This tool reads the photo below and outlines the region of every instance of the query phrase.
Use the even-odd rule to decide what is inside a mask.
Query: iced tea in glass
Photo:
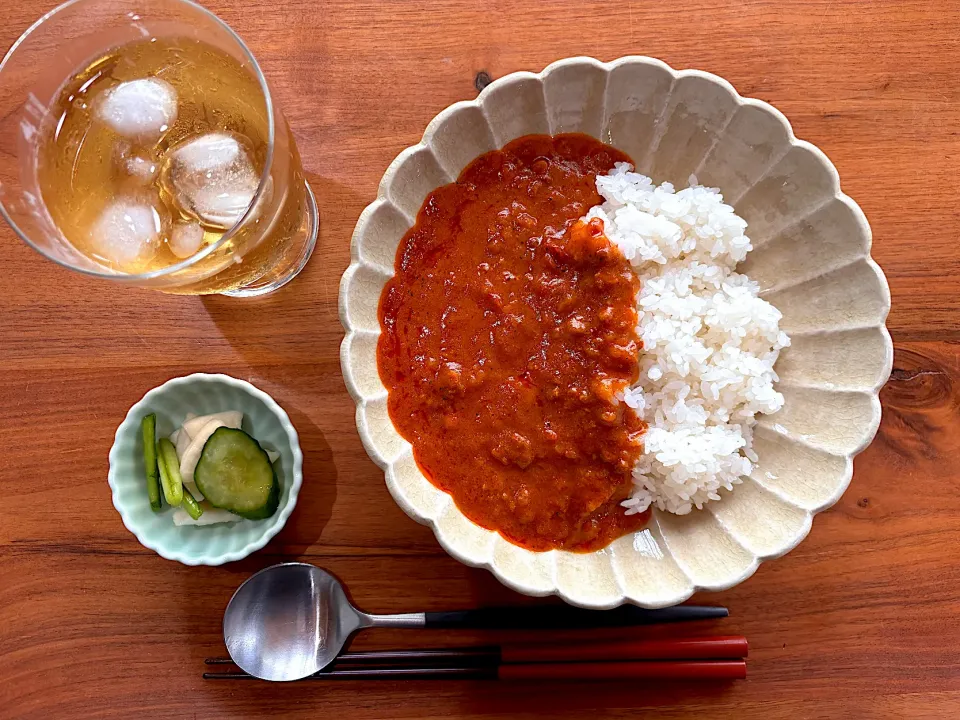
[[[0,155],[0,209],[14,230],[38,251],[61,264],[84,273],[173,293],[248,296],[269,293],[292,279],[306,263],[317,239],[317,212],[290,130],[272,101],[268,85],[247,46],[220,19],[188,0],[158,0],[148,3],[125,0],[74,0],[47,14],[20,38],[0,65]]]

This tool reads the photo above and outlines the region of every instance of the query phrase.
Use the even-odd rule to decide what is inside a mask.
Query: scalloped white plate
[[[699,590],[725,590],[748,578],[762,561],[787,553],[809,533],[813,515],[835,503],[851,481],[853,457],[872,441],[880,421],[879,391],[891,372],[893,351],[884,323],[891,303],[886,279],[870,257],[871,232],[859,207],[840,191],[838,173],[819,149],[795,138],[785,117],[765,102],[740,97],[730,84],[717,76],[694,70],[676,71],[654,58],[626,57],[607,64],[588,58],[561,59],[538,74],[517,72],[494,82],[473,101],[456,103],[439,114],[428,126],[420,143],[403,151],[385,172],[376,200],[362,212],[352,239],[352,263],[341,279],[339,308],[346,335],[340,351],[346,385],[357,404],[357,426],[368,455],[385,471],[388,490],[413,519],[431,526],[444,549],[466,564],[488,568],[505,584],[529,596],[556,594],[574,605],[605,609],[627,602],[647,607],[675,605]],[[746,221],[755,249],[739,269],[760,282],[763,295],[783,312],[782,326],[793,340],[776,365],[786,402],[779,414],[761,417],[754,443],[761,460],[753,475],[720,501],[683,517],[655,511],[648,527],[592,554],[527,551],[470,522],[447,496],[419,472],[410,445],[397,433],[387,413],[387,393],[377,374],[378,304],[383,285],[393,273],[396,249],[430,191],[453,180],[475,157],[528,133],[584,132],[628,153],[643,174],[684,187],[692,173],[705,185],[716,186]]]

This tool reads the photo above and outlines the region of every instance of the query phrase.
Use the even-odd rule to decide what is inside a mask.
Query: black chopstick
[[[446,678],[457,679],[497,679],[497,665],[473,667],[468,666],[456,667],[411,668],[403,667],[357,669],[333,669],[313,674],[302,680],[338,680],[361,679],[442,679]],[[215,673],[209,672],[203,674],[203,679],[218,680],[257,679],[246,673]]]
[[[448,648],[382,651],[349,652],[341,653],[332,664],[337,666],[350,665],[400,665],[423,662],[441,664],[459,663],[464,664],[489,664],[500,659],[500,650],[499,646],[479,646],[466,648]],[[206,658],[205,665],[230,665],[234,664],[230,658]]]
[[[626,605],[608,610],[588,610],[564,605],[501,607],[444,612],[429,612],[425,614],[427,627],[446,628],[458,628],[463,627],[493,629],[553,629],[614,627],[658,624],[726,618],[729,613],[725,607],[684,605],[658,609],[649,609]]]
[[[561,680],[565,681],[588,680],[678,680],[723,681],[746,678],[746,664],[744,660],[684,660],[580,663],[534,663],[510,665],[495,665],[475,667],[389,668],[332,669],[309,676],[303,680],[396,679],[473,679],[515,681],[520,680]],[[247,673],[204,673],[204,679],[217,680],[254,679]]]

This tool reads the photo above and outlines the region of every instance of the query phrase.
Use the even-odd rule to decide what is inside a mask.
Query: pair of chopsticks
[[[510,645],[467,648],[359,652],[341,654],[330,668],[310,676],[306,680],[363,679],[434,679],[443,678],[521,680],[608,680],[631,679],[716,680],[744,679],[746,674],[747,639],[741,635],[712,637],[641,640],[610,640],[557,644]],[[204,679],[248,679],[253,677],[243,672],[206,672]],[[206,660],[206,665],[228,665],[232,662],[225,657]]]

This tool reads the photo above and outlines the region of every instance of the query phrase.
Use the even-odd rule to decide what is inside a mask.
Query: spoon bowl
[[[323,569],[304,563],[288,563],[269,567],[253,575],[240,586],[229,602],[225,613],[223,627],[226,646],[232,660],[244,671],[257,678],[274,681],[299,680],[322,670],[333,662],[353,633],[360,629],[373,626],[423,627],[424,613],[387,616],[371,615],[360,611],[352,605],[343,586],[337,578]]]

